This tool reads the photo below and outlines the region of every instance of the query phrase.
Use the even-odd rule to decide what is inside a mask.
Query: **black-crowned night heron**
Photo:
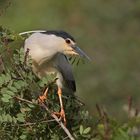
[[[42,30],[40,31],[31,31],[20,33],[20,35],[31,33],[31,34],[25,41],[24,49],[25,51],[29,50],[29,54],[31,57],[33,61],[33,70],[36,75],[40,78],[41,78],[49,74],[55,73],[57,74],[57,78],[56,83],[58,87],[58,94],[61,108],[60,113],[61,118],[63,118],[64,122],[66,122],[64,109],[63,106],[61,95],[62,95],[62,89],[68,89],[66,90],[70,92],[68,93],[74,93],[76,90],[75,80],[73,74],[71,65],[68,60],[66,56],[69,55],[73,56],[74,55],[80,55],[78,56],[89,58],[77,45],[74,38],[69,34],[63,31],[46,31]],[[44,92],[44,95],[39,97],[40,101],[41,101],[45,100],[48,89]]]

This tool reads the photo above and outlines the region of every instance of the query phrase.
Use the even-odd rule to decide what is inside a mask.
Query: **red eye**
[[[67,39],[65,40],[67,44],[70,44],[71,42],[71,40],[69,39]]]

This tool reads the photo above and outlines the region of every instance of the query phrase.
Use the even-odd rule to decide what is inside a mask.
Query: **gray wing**
[[[75,80],[73,74],[71,65],[65,55],[59,53],[58,55],[57,53],[57,58],[56,59],[57,63],[57,67],[59,71],[60,71],[62,75],[64,80],[67,87],[70,91],[75,92],[76,90],[76,85]]]

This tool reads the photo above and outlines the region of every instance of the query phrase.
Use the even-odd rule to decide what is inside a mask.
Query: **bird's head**
[[[89,59],[89,58],[77,45],[75,40],[71,35],[66,32],[62,31],[56,31],[50,30],[52,31],[32,31],[33,34],[26,39],[25,44],[25,50],[27,50],[27,47],[30,51],[31,57],[38,62],[43,62],[48,60],[52,58],[55,54],[60,53],[64,54],[65,55],[78,55],[85,58]],[[27,33],[29,32],[24,32]],[[22,34],[24,34],[23,32]]]
[[[54,47],[58,52],[65,54],[63,55],[76,55],[87,58],[87,59],[91,59],[77,46],[77,44],[75,40],[71,35],[66,32],[62,31],[46,31],[45,33],[46,35],[50,35],[51,41],[52,39],[52,44],[54,44],[53,48]]]

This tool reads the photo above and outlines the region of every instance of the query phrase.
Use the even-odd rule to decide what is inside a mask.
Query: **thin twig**
[[[63,140],[65,140],[69,138],[67,135]]]
[[[50,119],[52,120],[46,120],[38,122],[33,123],[29,122],[28,122],[24,124],[19,125],[21,126],[26,126],[35,125],[39,123],[47,123],[55,121],[55,119]]]
[[[54,113],[52,113],[44,103],[41,103],[40,106],[41,106],[50,114],[61,127],[65,132],[69,138],[71,140],[75,140],[71,133],[69,131],[60,120]],[[37,103],[34,103],[28,100],[15,96],[15,98],[21,101],[31,104],[38,105]]]
[[[37,104],[25,99],[15,96],[13,97],[21,101],[31,104],[37,105]]]

